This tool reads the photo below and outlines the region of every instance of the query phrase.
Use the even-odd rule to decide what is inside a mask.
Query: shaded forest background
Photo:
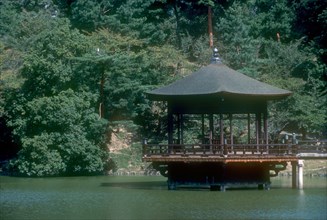
[[[209,63],[212,52],[209,47],[208,28],[208,6],[212,8],[214,43],[225,63],[232,68],[259,80],[295,92],[292,96],[283,101],[269,104],[270,134],[276,135],[283,131],[300,133],[303,138],[326,138],[327,126],[327,88],[327,1],[313,0],[109,0],[0,0],[0,69],[1,73],[0,92],[0,159],[3,163],[3,169],[12,174],[29,176],[86,175],[103,173],[140,160],[142,138],[165,137],[165,107],[163,103],[149,102],[144,92],[178,79]],[[126,140],[122,144],[130,145],[127,151],[116,154],[108,150],[108,143],[118,143],[117,139]]]

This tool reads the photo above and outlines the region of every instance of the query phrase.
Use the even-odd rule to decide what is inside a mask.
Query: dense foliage
[[[138,127],[133,136],[139,141],[145,133],[150,137],[165,137],[165,103],[149,102],[144,95],[145,91],[175,80],[208,63],[211,55],[211,50],[208,45],[207,22],[208,6],[212,10],[215,42],[225,63],[237,70],[262,81],[293,91],[294,95],[283,101],[270,104],[269,111],[273,124],[270,132],[277,133],[283,130],[321,137],[326,136],[327,94],[326,84],[327,62],[327,5],[326,1],[304,0],[282,0],[278,1],[264,0],[102,0],[37,0],[21,1],[1,0],[0,5],[0,69],[1,73],[0,92],[1,160],[9,160],[8,169],[15,174],[33,176],[96,174],[112,169],[112,159],[106,145],[109,131],[123,120]]]

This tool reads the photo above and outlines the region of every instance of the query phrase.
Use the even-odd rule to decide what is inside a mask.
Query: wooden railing
[[[322,154],[323,153],[327,153],[327,140],[313,140],[311,141],[300,141],[298,144],[298,153],[318,153]]]
[[[287,144],[272,144],[268,145],[264,144],[236,144],[232,145],[226,144],[225,145],[215,144],[210,145],[206,144],[173,144],[169,145],[165,144],[143,144],[143,155],[146,156],[159,155],[164,156],[175,155],[186,156],[193,155],[212,156],[217,155],[215,156],[240,155],[296,155],[298,151],[297,149],[297,145]]]
[[[327,156],[327,149],[326,142],[321,142],[313,144],[313,141],[310,145],[298,144],[232,144],[223,144],[225,145],[217,144],[151,144],[143,143],[143,154],[145,157],[158,156],[189,156],[193,155],[208,156],[249,156],[253,155],[280,156],[295,156],[299,154],[307,153],[326,154]]]

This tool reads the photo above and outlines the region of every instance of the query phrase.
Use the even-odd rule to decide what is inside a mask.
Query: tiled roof
[[[213,63],[201,68],[188,76],[172,83],[172,84],[147,92],[150,98],[154,100],[165,100],[172,99],[176,97],[182,98],[184,96],[190,97],[195,96],[218,95],[222,96],[226,95],[260,97],[268,100],[280,98],[293,94],[290,91],[278,88],[274,86],[261,82],[236,71],[220,63]]]

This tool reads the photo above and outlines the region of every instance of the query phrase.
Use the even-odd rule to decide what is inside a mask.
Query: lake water
[[[224,192],[196,189],[183,189],[175,191],[167,191],[166,178],[155,176],[110,176],[88,177],[42,178],[21,178],[0,176],[0,219],[112,219],[317,219],[327,220],[327,178],[304,178],[304,190],[291,189],[291,179],[286,177],[280,178],[272,178],[271,190],[266,191],[253,188],[233,188]]]

